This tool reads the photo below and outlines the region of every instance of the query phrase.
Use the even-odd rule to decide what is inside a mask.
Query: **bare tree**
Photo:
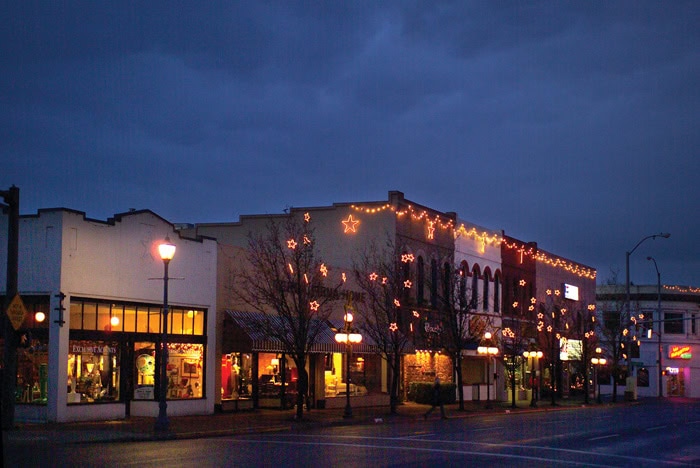
[[[327,286],[328,267],[321,262],[316,253],[313,233],[309,220],[302,218],[300,214],[292,212],[280,222],[273,220],[269,222],[265,231],[249,233],[247,259],[249,267],[243,269],[235,279],[235,295],[250,308],[263,313],[260,325],[270,337],[278,340],[295,363],[298,373],[298,385],[296,403],[296,418],[301,419],[303,415],[303,406],[307,396],[309,379],[306,367],[309,352],[323,329],[327,327],[327,321],[332,311],[332,303],[343,283],[339,280],[335,285]]]
[[[380,249],[374,242],[355,260],[354,271],[356,282],[365,295],[365,300],[356,304],[360,319],[358,325],[363,334],[369,337],[376,347],[377,352],[387,363],[391,374],[389,390],[390,402],[390,412],[395,415],[400,398],[401,360],[409,345],[410,323],[409,311],[402,307],[401,301],[405,296],[404,292],[407,286],[402,279],[402,268],[392,243],[388,240],[385,249]]]

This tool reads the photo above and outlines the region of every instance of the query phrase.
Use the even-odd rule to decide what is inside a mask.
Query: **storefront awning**
[[[282,341],[266,332],[271,327],[278,330],[283,329],[283,320],[277,315],[227,310],[227,320],[224,321],[222,352],[226,354],[233,352],[273,352],[278,353],[287,352]],[[310,350],[311,353],[342,353],[346,351],[346,345],[335,342],[335,333],[329,324],[323,322],[318,324],[320,328],[315,341]],[[354,353],[367,354],[376,352],[376,347],[367,342],[354,344],[352,349]]]

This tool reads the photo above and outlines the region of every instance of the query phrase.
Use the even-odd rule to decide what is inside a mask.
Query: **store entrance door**
[[[682,369],[680,369],[680,372],[674,373],[669,374],[667,380],[667,396],[685,396],[684,378],[684,374]]]

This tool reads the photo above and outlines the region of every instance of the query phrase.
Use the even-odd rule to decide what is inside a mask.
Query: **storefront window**
[[[111,402],[119,400],[119,393],[120,359],[118,343],[110,341],[70,340],[69,344],[67,389],[68,395],[68,403],[78,403]]]
[[[222,396],[222,400],[227,400],[250,399],[252,394],[252,359],[250,354],[242,353],[233,353],[222,356],[222,386],[221,390]]]
[[[200,398],[203,396],[203,366],[204,346],[201,344],[177,343],[168,343],[169,357],[167,368],[168,380],[168,388],[167,399],[175,399]]]
[[[259,394],[261,399],[274,399],[280,402],[284,390],[284,406],[291,406],[295,400],[297,391],[298,372],[292,359],[283,354],[265,353],[259,353],[259,360],[258,376],[259,382]]]
[[[366,395],[369,393],[377,393],[381,391],[381,361],[379,357],[374,355],[365,355],[353,354],[350,358],[350,384],[349,389],[351,395],[358,396]],[[325,358],[325,395],[330,398],[344,396],[346,395],[347,382],[346,360],[348,356],[344,353],[328,353]]]
[[[16,401],[20,403],[47,404],[47,398],[48,348],[48,340],[32,338],[28,337],[29,342],[21,344],[28,347],[21,347],[17,349],[17,368]]]
[[[134,391],[133,400],[154,400],[154,394],[156,360],[155,353],[155,343],[149,342],[134,343],[135,374]]]

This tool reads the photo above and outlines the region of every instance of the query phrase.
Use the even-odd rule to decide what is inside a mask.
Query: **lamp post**
[[[535,369],[535,359],[539,359],[543,356],[543,352],[534,350],[534,346],[528,351],[524,351],[523,356],[527,359],[531,359],[529,364],[530,368],[531,396],[530,407],[537,407],[537,399],[538,401],[536,378],[537,380],[537,373]]]
[[[591,363],[594,367],[594,379],[597,385],[597,401],[599,404],[602,403],[601,392],[601,386],[600,381],[598,377],[598,366],[604,366],[607,362],[605,358],[601,357],[602,350],[599,346],[595,351],[597,356],[591,358]]]
[[[159,254],[164,264],[164,275],[163,279],[164,285],[162,319],[162,328],[159,346],[160,350],[159,405],[159,412],[155,424],[155,430],[159,432],[167,431],[169,427],[169,421],[167,415],[166,393],[168,388],[167,369],[168,358],[167,341],[168,298],[168,269],[169,263],[175,255],[176,247],[169,239],[166,235],[165,241],[158,246]]]
[[[657,237],[668,238],[670,237],[670,233],[661,233],[647,236],[641,239],[630,251],[626,252],[626,289],[625,306],[626,316],[629,320],[630,316],[630,273],[629,260],[632,253],[645,241],[649,239],[656,239]],[[631,365],[631,354],[628,349],[627,365],[628,369],[627,391],[630,391],[631,382],[630,378],[632,373]]]
[[[656,260],[649,255],[646,260],[653,261],[657,274],[657,311],[658,329],[656,332],[658,340],[657,344],[658,346],[658,389],[658,397],[663,398],[662,383],[662,377],[663,373],[662,368],[662,355],[661,332],[662,321],[661,312],[661,285],[660,272]],[[648,338],[651,339],[653,332],[653,320],[652,325],[648,330]]]
[[[491,376],[491,357],[495,357],[499,353],[499,349],[492,345],[491,338],[492,340],[492,335],[490,332],[486,332],[483,338],[484,346],[479,346],[477,349],[477,353],[481,355],[485,355],[487,358],[487,399],[486,408],[488,409],[492,408],[490,396]],[[495,370],[494,372],[494,378],[495,376]]]
[[[344,323],[344,327],[335,334],[335,338],[338,343],[346,343],[346,406],[343,414],[343,418],[352,418],[352,411],[350,401],[350,362],[352,354],[352,344],[361,342],[362,338],[361,334],[358,333],[352,325],[353,319],[353,309],[350,298],[345,305]]]

